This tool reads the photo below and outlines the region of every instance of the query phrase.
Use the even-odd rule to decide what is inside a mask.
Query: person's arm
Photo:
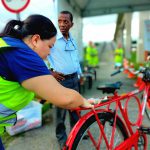
[[[53,76],[49,75],[42,75],[44,76],[40,76],[28,79],[22,82],[22,86],[25,88],[34,92],[43,99],[44,99],[54,104],[55,105],[60,107],[69,109],[79,107],[93,107],[89,102],[82,97],[79,93],[74,90],[70,89],[64,87],[55,80]]]

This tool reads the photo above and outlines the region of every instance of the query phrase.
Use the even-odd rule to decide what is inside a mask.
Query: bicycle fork
[[[102,134],[102,136],[100,136],[99,142],[97,146],[96,145],[97,150],[101,149],[100,148],[100,143],[103,135],[107,148],[108,150],[109,148],[109,144],[107,138],[103,129],[104,129],[102,124],[101,123],[95,110],[94,108],[93,111],[93,112],[97,121],[99,127]],[[96,143],[95,142],[95,144],[96,144]]]
[[[100,145],[103,137],[105,142],[107,149],[108,150],[112,150],[113,148],[114,139],[113,138],[115,134],[116,123],[116,119],[117,117],[114,113],[114,117],[115,117],[112,124],[113,127],[112,132],[110,143],[109,143],[104,130],[104,127],[99,119],[99,118],[95,109],[93,109],[93,112],[95,116],[97,122],[101,132],[101,134],[98,141],[99,141],[97,145],[96,142],[93,140],[92,139],[91,137],[91,139],[94,145],[95,145],[97,150],[101,149],[100,148]]]

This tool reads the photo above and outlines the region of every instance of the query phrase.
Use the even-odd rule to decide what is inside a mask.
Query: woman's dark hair
[[[28,18],[23,21],[16,20],[12,20],[7,23],[4,29],[0,35],[0,37],[7,36],[13,37],[15,38],[22,39],[30,35],[39,34],[41,39],[49,39],[57,35],[57,31],[54,25],[51,21],[51,20],[44,16],[40,15],[30,15]]]

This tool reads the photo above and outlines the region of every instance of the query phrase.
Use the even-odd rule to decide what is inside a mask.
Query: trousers
[[[64,145],[67,139],[66,129],[65,124],[66,112],[68,111],[65,109],[61,109],[63,108],[56,107],[56,136],[59,143],[61,145],[63,144]],[[67,88],[73,89],[77,91],[79,91],[79,86],[78,81],[79,83],[78,75],[76,74],[72,77],[73,76],[65,78],[65,80],[61,81],[60,84]],[[78,116],[75,111],[71,111],[67,110],[69,111],[70,121],[70,127],[72,128],[78,120],[79,119]]]

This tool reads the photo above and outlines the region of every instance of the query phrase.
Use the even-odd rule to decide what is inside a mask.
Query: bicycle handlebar
[[[139,70],[135,71],[133,71],[129,69],[131,71],[136,75],[139,73],[143,73],[144,75],[146,68],[144,67],[140,67]],[[124,68],[120,68],[120,69],[111,74],[111,76],[113,76],[124,71]]]

